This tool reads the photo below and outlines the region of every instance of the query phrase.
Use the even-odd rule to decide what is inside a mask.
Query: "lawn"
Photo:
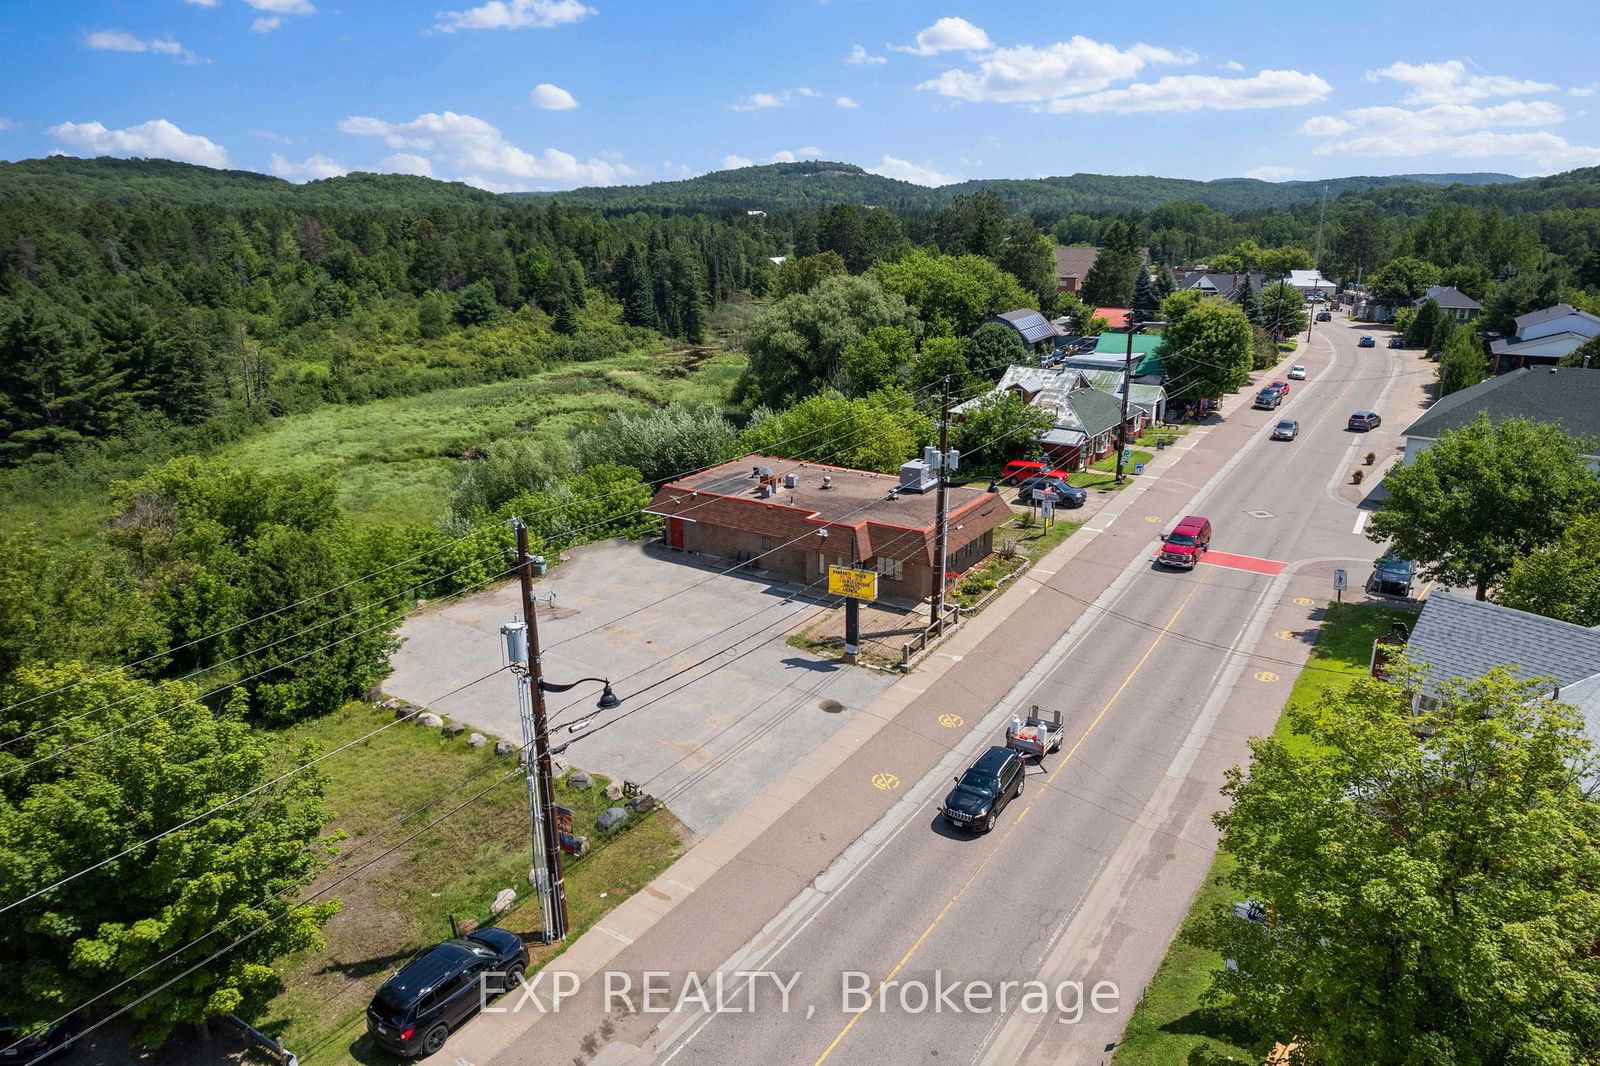
[[[1083,522],[1056,518],[1047,527],[1031,509],[1020,511],[995,530],[996,553],[953,586],[950,600],[964,608],[968,608],[997,587],[1001,580],[1021,567],[1024,563],[1036,560],[1058,545],[1082,526]]]
[[[524,782],[513,759],[404,722],[325,761],[327,807],[335,814],[331,828],[344,834],[338,857],[319,885],[356,870],[389,847],[422,830],[390,856],[352,876],[331,893],[343,901],[343,909],[325,928],[327,947],[287,962],[284,992],[271,1002],[260,1027],[279,1038],[308,1066],[352,1061],[392,1062],[366,1045],[363,1012],[375,988],[418,950],[449,935],[449,917],[484,919],[495,893],[508,886],[518,892],[518,904],[494,923],[526,936],[539,929],[539,908],[528,887],[529,826]],[[591,853],[570,863],[566,878],[572,939],[666,868],[682,852],[682,830],[664,809],[645,816],[605,842],[592,829],[595,816],[610,803],[601,797],[605,781],[597,777],[594,786],[580,792],[557,786],[563,804],[573,808],[576,830],[591,837]],[[280,733],[286,760],[296,758],[306,742],[328,751],[391,721],[392,711],[353,703],[335,714]],[[433,827],[424,826],[480,792],[484,795]],[[557,951],[530,945],[535,968]]]
[[[1071,485],[1105,491],[1119,491],[1131,483],[1136,465],[1149,463],[1154,457],[1154,452],[1133,448],[1130,461],[1124,464],[1125,479],[1121,485],[1116,484],[1115,473],[1117,457],[1115,452],[1091,463],[1087,469],[1072,474],[1069,478]],[[1153,446],[1153,437],[1150,442]]]
[[[1217,954],[1192,946],[1179,937],[1172,942],[1162,963],[1134,1011],[1116,1055],[1117,1066],[1168,1066],[1187,1062],[1201,1049],[1215,1057],[1203,1061],[1261,1063],[1270,1047],[1273,1036],[1250,1032],[1214,1009],[1202,1006],[1201,1000],[1222,960]],[[1413,621],[1416,613],[1372,604],[1328,605],[1310,659],[1297,677],[1285,707],[1312,707],[1326,690],[1339,691],[1367,673],[1373,640],[1385,633],[1393,620]],[[1191,907],[1191,917],[1220,903],[1234,902],[1238,892],[1226,882],[1234,861],[1226,852],[1219,852]],[[1290,746],[1307,742],[1289,729],[1287,714],[1280,716],[1274,734]]]

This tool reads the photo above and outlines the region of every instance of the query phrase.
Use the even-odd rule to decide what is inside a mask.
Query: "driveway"
[[[592,676],[609,677],[622,704],[613,711],[597,712],[598,683],[547,696],[554,745],[573,741],[564,757],[575,766],[637,783],[664,802],[697,836],[707,834],[856,714],[892,682],[889,676],[839,665],[787,646],[784,637],[816,607],[813,601],[787,599],[793,589],[749,576],[731,576],[655,544],[611,540],[578,549],[536,584],[545,678],[555,684]],[[519,585],[511,580],[481,594],[415,612],[403,624],[386,693],[425,706],[505,662],[500,624],[521,615]],[[437,711],[488,735],[521,740],[514,681],[506,673],[438,701]],[[589,727],[574,736],[561,727],[592,715]]]

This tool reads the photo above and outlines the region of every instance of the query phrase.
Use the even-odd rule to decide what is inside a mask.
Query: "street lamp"
[[[1135,334],[1149,327],[1168,325],[1163,321],[1151,321],[1136,323],[1129,322],[1121,405],[1121,416],[1118,429],[1118,438],[1115,483],[1120,486],[1124,481],[1124,460],[1127,450],[1127,438],[1126,433],[1133,352],[1133,338]]]
[[[569,691],[578,685],[590,682],[601,682],[604,686],[604,690],[596,705],[598,709],[603,710],[613,709],[620,705],[621,700],[615,695],[609,683],[609,679],[597,677],[589,677],[565,684],[556,684],[541,678],[538,683],[540,689],[544,692],[548,693]]]

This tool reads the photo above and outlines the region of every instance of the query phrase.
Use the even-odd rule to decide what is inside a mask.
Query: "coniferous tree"
[[[1167,264],[1162,264],[1155,277],[1155,285],[1158,307],[1160,302],[1177,290],[1177,282],[1171,266]]]
[[[1258,325],[1253,283],[1247,273],[1233,295],[1234,300],[1249,319]]]
[[[1135,322],[1151,321],[1155,320],[1160,302],[1155,286],[1148,271],[1141,267],[1136,274],[1131,305],[1132,316]]]
[[[557,333],[569,336],[578,333],[579,323],[575,311],[570,300],[563,294],[556,306],[553,323],[553,327]]]

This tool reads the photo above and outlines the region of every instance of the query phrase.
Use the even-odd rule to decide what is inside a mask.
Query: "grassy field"
[[[616,411],[642,411],[665,402],[721,404],[743,365],[742,357],[693,347],[657,354],[634,354],[590,363],[561,365],[518,380],[446,390],[352,406],[330,406],[278,420],[269,429],[223,451],[224,456],[270,469],[325,472],[338,480],[341,503],[359,524],[430,522],[442,514],[456,469],[468,450],[505,437],[564,438]]]
[[[518,891],[518,904],[494,923],[526,936],[539,929],[539,912],[528,885],[529,831],[524,783],[514,760],[404,722],[324,762],[327,805],[335,815],[331,828],[344,834],[337,858],[317,887],[359,870],[330,893],[343,901],[343,909],[325,928],[327,948],[288,961],[285,991],[272,1002],[261,1027],[281,1039],[306,1065],[393,1061],[366,1045],[363,1012],[375,988],[418,950],[449,935],[449,917],[485,919],[494,894],[507,886]],[[678,822],[665,810],[654,811],[607,841],[593,832],[594,817],[608,805],[600,793],[606,782],[598,777],[594,786],[581,792],[559,787],[561,802],[573,808],[576,832],[591,835],[591,853],[569,864],[566,881],[573,938],[641,887],[681,854],[683,836]],[[281,733],[286,759],[293,758],[307,742],[327,750],[363,735],[391,720],[392,711],[353,703],[335,714]],[[413,834],[418,834],[388,857],[362,870],[362,865]],[[535,969],[554,951],[530,945]],[[431,828],[428,824],[474,796],[478,797]]]
[[[1217,1010],[1200,1005],[1202,997],[1223,960],[1215,954],[1186,943],[1181,937],[1175,939],[1132,1016],[1115,1059],[1117,1066],[1168,1066],[1189,1062],[1191,1054],[1210,1055],[1204,1062],[1262,1062],[1271,1045],[1273,1034],[1257,1034]],[[1329,605],[1319,628],[1312,655],[1295,682],[1285,708],[1314,706],[1325,690],[1339,691],[1367,673],[1373,640],[1387,631],[1393,620],[1414,621],[1415,613],[1369,604]],[[1220,851],[1190,910],[1191,917],[1221,903],[1234,902],[1238,892],[1226,882],[1234,863],[1230,855]],[[1291,746],[1307,742],[1289,730],[1286,714],[1278,722],[1274,735]]]

